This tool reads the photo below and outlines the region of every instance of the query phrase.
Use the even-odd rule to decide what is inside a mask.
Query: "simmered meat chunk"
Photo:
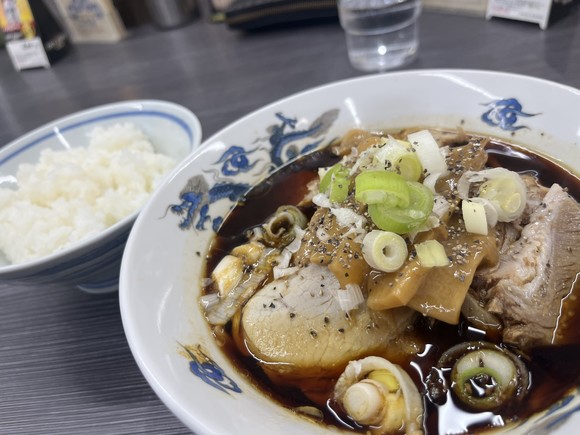
[[[297,375],[304,377],[331,376],[340,372],[349,361],[380,351],[409,325],[414,317],[412,310],[405,308],[380,312],[369,310],[365,303],[348,313],[341,309],[337,296],[340,287],[337,279],[328,267],[310,264],[293,275],[273,281],[257,292],[243,309],[241,324],[244,340],[250,352],[259,360],[264,362],[263,368],[269,372],[283,373],[290,376]]]
[[[486,306],[488,310],[499,315],[505,324],[504,341],[525,348],[552,343],[560,311],[562,300],[570,291],[570,284],[580,271],[580,205],[575,201],[558,185],[554,184],[529,217],[529,222],[522,230],[520,237],[507,248],[501,257],[498,269],[480,276],[487,282]]]

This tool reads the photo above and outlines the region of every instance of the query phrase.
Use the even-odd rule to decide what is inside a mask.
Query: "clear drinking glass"
[[[398,67],[410,62],[417,53],[419,42],[418,18],[421,11],[421,0],[338,0],[338,8],[341,25],[345,31],[349,58],[352,65],[356,68],[363,71],[381,71]]]

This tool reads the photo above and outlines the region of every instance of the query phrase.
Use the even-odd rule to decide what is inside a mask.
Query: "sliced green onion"
[[[444,157],[436,141],[432,135],[427,129],[408,135],[408,140],[414,148],[419,159],[423,167],[427,172],[427,174],[432,174],[439,173],[443,174],[447,172],[447,165]]]
[[[404,140],[396,139],[397,142],[408,150],[411,151],[412,151],[413,148],[410,142]]]
[[[453,390],[461,401],[477,410],[492,410],[498,407],[514,395],[517,385],[517,370],[514,363],[510,357],[496,350],[483,349],[470,352],[459,359],[452,370]]]
[[[410,200],[409,190],[406,182],[403,177],[393,172],[383,171],[366,171],[359,174],[355,179],[355,199],[366,204],[383,204],[392,207],[400,207],[405,208],[409,206]]]
[[[457,190],[460,197],[464,199],[468,198],[470,194],[470,186],[474,183],[482,183],[479,188],[477,195],[479,198],[487,200],[497,210],[497,220],[503,222],[510,222],[521,216],[526,205],[527,199],[527,190],[525,184],[518,173],[502,168],[496,168],[487,169],[476,172],[468,171],[461,176],[457,184]],[[493,221],[496,216],[491,216],[488,211],[488,222],[491,218],[490,226],[494,226]]]
[[[405,141],[396,140],[390,135],[385,141],[383,146],[373,155],[373,166],[377,168],[395,172],[401,175],[406,181],[418,181],[422,174],[423,168],[419,159],[411,146],[411,144]]]
[[[500,409],[516,409],[517,405],[524,400],[530,389],[531,377],[528,369],[522,358],[503,347],[484,341],[467,341],[456,345],[445,351],[440,358],[436,366],[437,370],[428,376],[426,381],[429,399],[438,404],[445,403],[448,385],[451,387],[459,406],[467,407],[470,411],[494,411]],[[450,382],[444,379],[443,374],[450,372]]]
[[[495,168],[488,170],[486,176],[493,175],[493,178],[491,178],[480,186],[478,196],[490,200],[498,212],[498,220],[504,222],[511,222],[521,215],[525,207],[527,199],[526,187],[519,174],[502,168]]]
[[[398,270],[405,262],[408,254],[406,242],[401,236],[392,232],[373,230],[364,237],[362,244],[362,251],[364,259],[372,268],[386,272],[392,272]]]
[[[434,205],[434,195],[427,187],[422,184],[418,182],[407,182],[410,194],[410,203],[409,207],[419,212],[425,216],[423,220],[425,220],[431,213],[433,209]]]
[[[416,211],[404,209],[399,209],[388,207],[382,204],[372,204],[368,206],[368,211],[374,224],[379,228],[386,231],[391,231],[400,234],[405,234],[418,227],[419,227],[426,217]]]
[[[404,208],[391,207],[386,204],[369,204],[368,208],[368,212],[374,224],[379,228],[385,231],[390,231],[399,234],[404,234],[419,227],[426,221],[432,210],[434,202],[433,195],[429,189],[420,183],[416,182],[407,182],[407,186],[409,190],[409,197],[410,199],[408,207]]]
[[[448,265],[450,261],[442,244],[435,240],[430,240],[414,245],[421,266],[429,268],[432,267],[443,267]]]
[[[321,192],[325,193],[328,192],[329,198],[332,202],[342,202],[347,198],[350,182],[348,178],[349,171],[341,163],[337,163],[324,173],[321,179],[319,188]]]
[[[346,178],[348,175],[348,171],[342,164],[338,163],[324,172],[324,174],[321,178],[319,189],[323,193],[327,192],[330,187],[333,178],[337,175],[342,178]],[[319,174],[321,172],[319,169]]]
[[[488,226],[485,208],[483,204],[467,200],[462,200],[462,215],[466,231],[473,234],[488,235]]]
[[[411,152],[407,152],[398,158],[395,162],[395,170],[404,178],[408,181],[418,181],[422,174],[423,168],[419,159],[416,154]]]
[[[485,211],[487,223],[488,226],[493,227],[497,224],[498,218],[498,213],[496,209],[490,201],[484,198],[476,197],[472,197],[474,198],[469,198],[469,201],[477,203],[482,205]]]
[[[347,198],[348,194],[349,187],[350,181],[346,178],[336,176],[333,180],[330,187],[329,194],[329,199],[333,202],[343,202]]]

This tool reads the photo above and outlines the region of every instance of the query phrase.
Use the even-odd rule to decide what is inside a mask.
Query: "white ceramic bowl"
[[[197,434],[272,433],[297,434],[327,433],[326,429],[295,416],[288,410],[268,399],[240,374],[215,343],[197,303],[205,257],[217,226],[242,191],[262,178],[270,166],[277,167],[293,156],[313,146],[324,146],[353,127],[374,128],[392,128],[422,125],[454,128],[460,125],[467,131],[483,133],[521,143],[580,172],[580,91],[536,78],[482,71],[424,70],[371,76],[330,84],[289,97],[250,114],[216,134],[174,172],[173,176],[157,192],[138,218],[129,237],[121,269],[120,300],[124,327],[132,352],[147,380],[166,405]],[[580,407],[580,400],[575,390],[551,408],[509,429],[517,433],[557,429],[559,423]],[[568,432],[572,426],[569,421],[560,430]],[[197,350],[187,354],[182,344]]]
[[[170,156],[180,162],[200,145],[201,137],[201,126],[196,116],[186,108],[170,102],[150,100],[138,100],[109,104],[78,112],[51,122],[13,141],[0,149],[0,187],[14,187],[17,183],[16,174],[18,166],[23,163],[36,163],[42,150],[48,148],[58,150],[88,145],[87,133],[97,126],[105,126],[127,122],[135,124],[149,137],[157,152]],[[87,238],[51,255],[19,264],[11,264],[0,255],[0,282],[15,282],[27,285],[39,285],[45,283],[59,283],[76,285],[83,290],[96,293],[116,290],[118,286],[120,264],[125,243],[132,225],[139,211],[136,211],[96,236]]]

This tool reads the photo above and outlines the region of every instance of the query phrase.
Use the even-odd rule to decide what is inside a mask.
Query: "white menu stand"
[[[6,42],[6,48],[9,56],[16,70],[20,71],[24,69],[41,67],[50,68],[50,63],[44,48],[42,40],[38,37],[36,37],[29,39],[23,39]]]
[[[552,4],[552,0],[489,0],[486,15],[487,20],[494,17],[506,18],[535,23],[539,24],[540,28],[544,30],[547,28]]]

